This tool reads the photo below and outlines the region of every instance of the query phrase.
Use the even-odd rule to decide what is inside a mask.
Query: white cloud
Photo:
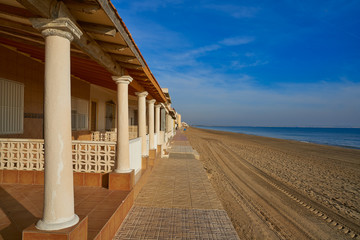
[[[242,75],[234,76],[230,80],[228,75],[217,73],[212,69],[195,72],[185,72],[181,74],[163,73],[157,74],[162,81],[162,85],[169,87],[176,110],[183,114],[184,120],[194,124],[233,125],[291,126],[360,126],[360,103],[357,96],[360,91],[360,83],[346,82],[329,82],[286,84],[271,89],[257,85],[255,80],[249,75]]]
[[[231,68],[236,69],[240,69],[250,67],[254,67],[262,65],[265,65],[269,63],[268,61],[259,60],[255,60],[257,61],[251,63],[247,63],[236,60],[231,62]]]
[[[226,46],[234,46],[247,44],[252,42],[256,39],[253,37],[244,36],[241,36],[237,37],[227,38],[219,42],[222,44]]]
[[[218,12],[222,12],[231,16],[238,19],[243,18],[251,18],[255,16],[258,13],[259,9],[260,8],[253,7],[249,7],[236,5],[226,4],[209,4],[211,5],[206,5],[205,8],[206,8],[218,11]]]

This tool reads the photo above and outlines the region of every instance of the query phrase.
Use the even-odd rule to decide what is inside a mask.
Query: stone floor
[[[10,240],[15,239],[21,239],[22,230],[34,223],[42,217],[43,197],[43,191],[44,187],[40,185],[3,184],[0,184],[0,239]],[[88,238],[92,239],[95,237],[127,195],[129,193],[125,191],[112,191],[104,188],[96,187],[74,187],[75,201],[75,213],[83,216],[88,215]]]
[[[209,181],[200,161],[195,159],[194,155],[195,153],[184,135],[178,132],[168,149],[169,155],[169,159],[159,159],[146,184],[138,196],[132,209],[118,231],[114,239],[239,239],[226,212],[223,208],[214,191]]]

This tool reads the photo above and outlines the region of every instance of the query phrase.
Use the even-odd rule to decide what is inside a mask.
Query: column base
[[[157,153],[161,153],[161,151],[162,145],[157,145]]]
[[[120,173],[113,172],[109,173],[109,190],[118,190],[131,191],[135,184],[135,177],[133,168],[130,172],[126,172]]]
[[[41,239],[54,240],[61,239],[68,240],[87,239],[88,227],[88,217],[86,216],[80,216],[80,220],[79,221],[76,225],[66,228],[58,230],[40,230],[36,228],[35,224],[33,224],[22,231],[22,239],[25,240],[43,240]]]
[[[142,156],[142,170],[144,170],[148,168],[149,166],[149,156]]]
[[[49,223],[45,222],[42,220],[41,219],[37,222],[35,227],[40,230],[46,231],[50,231],[62,229],[68,228],[75,225],[79,222],[79,218],[75,213],[74,215],[70,220],[60,223]]]

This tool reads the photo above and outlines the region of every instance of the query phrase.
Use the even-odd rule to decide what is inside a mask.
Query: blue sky
[[[191,124],[253,126],[313,126],[360,127],[360,1],[331,0],[327,1],[289,1],[229,1],[145,0],[112,0],[140,49],[152,72],[162,87],[168,87],[175,109],[182,114],[184,120]]]

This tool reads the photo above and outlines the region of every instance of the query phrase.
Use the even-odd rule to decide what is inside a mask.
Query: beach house
[[[166,145],[175,132],[175,125],[178,115],[172,107],[168,89],[161,88],[151,71],[116,9],[109,0],[91,0],[87,1],[73,0],[0,0],[0,184],[44,185],[44,197],[42,217],[32,228],[23,230],[22,239],[35,239],[36,234],[54,234],[62,229],[70,229],[71,233],[81,234],[87,230],[88,216],[78,216],[74,209],[74,186],[93,186],[126,191],[130,194],[145,173],[154,163],[157,154],[165,155]],[[107,225],[112,226],[108,236],[114,233],[120,223],[110,219],[99,227],[99,233],[94,233],[94,238],[99,237]],[[5,220],[7,214],[2,213]]]

